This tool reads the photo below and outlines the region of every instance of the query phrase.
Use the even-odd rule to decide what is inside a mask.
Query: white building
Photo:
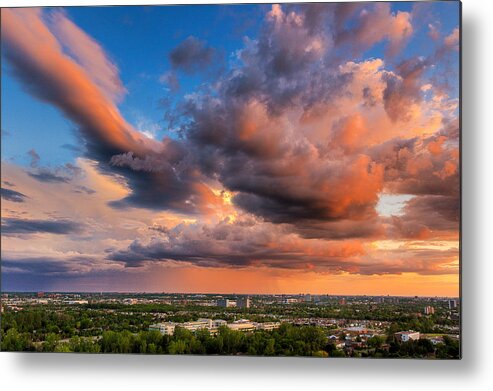
[[[434,307],[430,306],[426,306],[424,309],[424,314],[427,315],[431,315],[435,313],[435,311]]]
[[[282,304],[292,304],[300,302],[298,298],[283,298],[282,300]]]
[[[258,323],[245,319],[241,319],[229,324],[225,320],[219,319],[198,319],[197,321],[193,321],[181,323],[169,322],[165,322],[149,325],[149,331],[158,331],[163,335],[173,335],[177,326],[190,331],[195,332],[201,329],[207,329],[213,334],[217,333],[219,327],[226,326],[232,330],[245,332],[249,332],[257,330],[271,331],[279,327],[281,323],[277,322],[272,322]]]
[[[258,330],[271,331],[280,327],[280,322],[265,322],[263,323],[257,323],[256,325]]]
[[[149,330],[152,331],[152,330],[159,331],[163,335],[173,335],[175,331],[176,327],[180,327],[190,331],[194,332],[201,329],[206,329],[212,332],[212,333],[217,332],[218,327],[227,325],[227,322],[225,320],[217,319],[207,319],[203,318],[196,321],[192,321],[181,323],[169,322],[165,322],[154,324],[149,326]]]
[[[193,332],[198,330],[201,329],[208,329],[212,328],[212,320],[210,319],[198,319],[197,321],[193,321],[185,322],[181,324],[178,324],[178,326]]]
[[[227,325],[227,321],[221,319],[211,320],[211,327],[212,329],[216,329],[222,326],[226,326]]]
[[[174,333],[175,328],[176,324],[172,322],[163,322],[165,323],[161,323],[150,325],[149,327],[149,331],[158,331],[163,335],[173,335]]]
[[[256,323],[250,321],[245,319],[242,319],[227,325],[231,330],[246,332],[253,331],[257,329]]]
[[[88,300],[69,300],[65,302],[66,304],[71,305],[79,305],[88,304]]]
[[[395,333],[394,336],[398,342],[407,342],[411,340],[419,340],[420,338],[420,334],[419,332],[411,331],[400,331],[402,332]]]

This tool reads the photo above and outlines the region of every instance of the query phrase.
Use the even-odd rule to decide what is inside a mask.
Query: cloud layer
[[[31,165],[26,175],[17,173],[10,179],[44,189],[57,187],[61,197],[92,197],[103,213],[98,218],[81,208],[73,219],[49,219],[12,213],[2,220],[2,233],[11,236],[54,234],[89,235],[82,227],[94,226],[99,237],[98,254],[90,253],[90,263],[142,270],[156,264],[211,268],[292,270],[369,275],[416,273],[424,276],[457,273],[460,193],[458,100],[445,86],[456,81],[457,75],[444,70],[457,56],[459,29],[444,34],[426,26],[433,38],[433,49],[419,56],[405,48],[417,35],[416,12],[393,12],[390,3],[353,4],[273,5],[266,15],[256,38],[245,37],[241,48],[231,55],[230,65],[218,75],[202,74],[206,81],[194,94],[186,94],[166,116],[178,127],[177,137],[154,141],[132,127],[120,114],[116,105],[128,92],[119,78],[119,70],[100,45],[60,12],[47,12],[40,9],[9,9],[2,13],[2,49],[12,71],[32,95],[56,107],[78,127],[88,163],[49,169],[40,165],[41,158],[34,149],[30,151]],[[168,54],[171,69],[160,78],[177,90],[180,84],[176,76],[197,74],[216,62],[218,52],[202,39],[189,36]],[[29,187],[2,190],[2,198],[12,205],[32,203]],[[381,215],[377,207],[386,195],[406,197],[397,215]],[[121,224],[131,227],[117,232],[113,241],[103,231]],[[32,270],[33,254],[24,254],[24,270]],[[65,246],[58,259],[75,259]],[[449,83],[436,83],[437,75],[449,77]],[[102,201],[107,188],[113,196]]]

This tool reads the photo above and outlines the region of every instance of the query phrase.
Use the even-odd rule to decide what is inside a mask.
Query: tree
[[[54,352],[60,338],[57,334],[51,333],[49,333],[46,338],[45,342],[43,344],[43,351],[50,352]]]
[[[329,357],[346,357],[346,356],[343,350],[336,350],[332,351],[329,355]]]
[[[32,343],[27,334],[20,334],[15,328],[11,328],[2,336],[1,345],[1,350],[6,351],[21,351],[32,350]]]
[[[70,345],[67,343],[61,343],[56,345],[54,350],[55,352],[66,353],[72,352],[71,348],[70,350]]]
[[[185,341],[183,340],[175,340],[170,342],[168,350],[169,355],[170,354],[183,354],[187,353],[187,346]]]

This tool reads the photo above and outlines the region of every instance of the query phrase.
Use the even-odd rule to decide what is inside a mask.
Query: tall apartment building
[[[234,307],[236,307],[237,303],[236,301],[224,298],[222,299],[217,300],[217,306],[225,308]]]
[[[248,297],[243,297],[238,299],[237,298],[236,305],[239,308],[250,308],[251,304],[251,299]]]
[[[453,309],[457,308],[457,300],[450,300],[449,299],[448,304],[449,309]]]
[[[426,315],[430,315],[435,313],[435,311],[434,307],[430,306],[426,306],[424,309],[424,314]]]

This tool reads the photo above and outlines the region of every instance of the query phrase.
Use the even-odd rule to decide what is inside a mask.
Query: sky
[[[349,295],[389,295],[458,296],[460,195],[459,150],[459,2],[407,2],[175,6],[89,7],[2,9],[1,145],[1,282],[3,291],[81,291],[340,294]]]

